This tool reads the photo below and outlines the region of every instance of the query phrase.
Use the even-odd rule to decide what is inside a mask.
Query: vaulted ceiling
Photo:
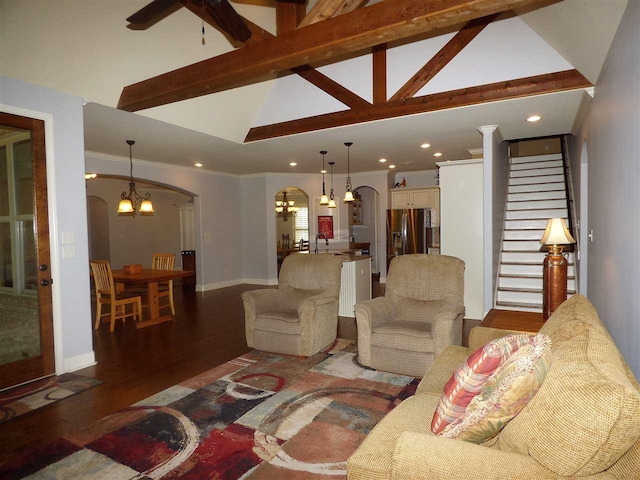
[[[86,150],[126,156],[125,138],[136,138],[136,158],[188,166],[199,160],[208,169],[232,173],[279,172],[318,172],[319,150],[325,149],[337,158],[337,172],[342,170],[343,141],[353,141],[352,171],[386,169],[377,160],[384,156],[401,171],[433,168],[435,150],[444,152],[440,160],[469,158],[468,150],[482,145],[477,126],[497,123],[506,139],[531,137],[570,132],[579,110],[585,87],[595,84],[627,0],[610,0],[606,2],[517,0],[452,0],[427,2],[423,0],[311,0],[307,6],[285,1],[239,0],[221,4],[235,10],[251,36],[227,26],[236,39],[211,27],[220,27],[220,0],[154,0],[165,11],[142,26],[124,21],[148,2],[25,1],[0,0],[0,43],[21,48],[2,48],[1,73],[83,97],[88,103],[85,107]],[[526,117],[537,112],[544,120],[528,125]],[[287,165],[291,160],[299,163],[295,170]],[[418,148],[427,141],[432,149]]]

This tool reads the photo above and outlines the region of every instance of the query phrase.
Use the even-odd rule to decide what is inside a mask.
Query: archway
[[[306,192],[299,188],[291,186],[280,190],[275,196],[274,201],[274,205],[276,224],[276,242],[277,250],[278,272],[282,262],[287,255],[299,250],[308,249],[309,241],[309,198]],[[286,206],[282,203],[286,201]]]
[[[356,196],[356,200],[349,210],[349,231],[350,247],[362,250],[366,253],[366,245],[369,244],[368,251],[372,258],[371,270],[373,275],[379,275],[380,271],[379,224],[380,194],[376,189],[368,186],[360,186],[354,190]]]

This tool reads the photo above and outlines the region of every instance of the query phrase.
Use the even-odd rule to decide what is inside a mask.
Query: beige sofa
[[[430,431],[431,420],[444,385],[458,365],[473,351],[488,341],[511,332],[480,327],[472,329],[469,349],[458,346],[448,347],[437,359],[420,383],[416,393],[390,412],[370,433],[348,462],[348,479],[512,480],[533,479],[538,480],[568,478],[602,480],[609,479],[640,480],[640,386],[629,369],[591,304],[585,297],[577,295],[564,303],[545,324],[540,331],[551,337],[553,356],[551,367],[540,389],[522,412],[507,424],[498,436],[482,445],[434,436]]]

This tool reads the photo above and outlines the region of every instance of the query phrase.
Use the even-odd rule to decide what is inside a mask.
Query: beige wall
[[[551,138],[547,139],[543,139],[524,141],[510,144],[510,152],[512,157],[550,154],[561,153],[561,143],[559,138]]]

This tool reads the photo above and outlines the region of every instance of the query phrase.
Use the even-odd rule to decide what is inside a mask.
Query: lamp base
[[[567,298],[567,272],[568,260],[560,253],[550,252],[545,258],[543,264],[543,319],[546,321],[549,317]]]

